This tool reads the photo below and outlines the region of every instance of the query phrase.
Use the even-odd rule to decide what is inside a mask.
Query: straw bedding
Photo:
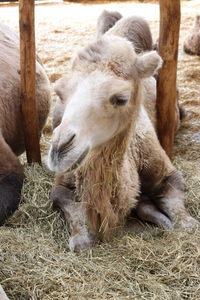
[[[26,179],[23,190],[22,202],[19,209],[0,230],[0,282],[12,300],[24,300],[99,299],[115,299],[119,300],[132,299],[174,299],[187,299],[198,300],[200,293],[200,229],[183,232],[177,231],[171,232],[134,220],[129,220],[132,225],[109,243],[98,245],[92,249],[78,254],[70,253],[68,249],[68,231],[59,213],[53,210],[49,198],[51,187],[53,183],[53,175],[43,167],[36,165],[29,167],[25,163]],[[74,4],[70,3],[53,5],[36,6],[36,20],[38,52],[43,61],[52,83],[69,70],[69,63],[73,52],[78,45],[83,45],[93,36],[95,29],[96,19],[102,9],[117,10],[125,15],[136,14],[142,15],[149,21],[155,40],[158,34],[158,7],[155,1],[150,3],[116,2],[108,4],[88,5]],[[188,209],[193,216],[200,220],[200,121],[200,58],[182,53],[182,43],[185,35],[192,24],[199,5],[197,1],[182,2],[182,15],[178,73],[178,83],[180,95],[180,102],[184,104],[187,112],[187,116],[176,138],[174,152],[174,163],[183,174],[186,185],[186,201]],[[6,22],[13,28],[18,29],[17,6],[5,6],[0,6],[0,22]],[[50,119],[42,140],[42,150],[44,156],[49,146],[50,140]],[[54,92],[51,97],[55,100]]]

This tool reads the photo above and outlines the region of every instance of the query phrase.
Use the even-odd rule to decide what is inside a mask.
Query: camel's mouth
[[[80,166],[84,159],[87,155],[89,151],[89,148],[86,148],[85,151],[83,151],[81,155],[77,158],[77,160],[73,162],[71,166],[67,169],[67,171],[71,171],[76,169]]]
[[[48,158],[48,162],[47,163],[50,170],[57,172],[62,172],[71,171],[77,169],[81,164],[84,159],[88,153],[89,152],[89,148],[87,148],[81,152],[74,149],[68,152],[65,152],[65,155],[62,155],[52,147],[49,152]]]

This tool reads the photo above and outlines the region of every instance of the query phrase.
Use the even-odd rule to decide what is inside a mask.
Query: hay
[[[0,280],[11,299],[58,299],[184,299],[198,299],[199,283],[200,233],[197,229],[190,232],[169,232],[154,227],[148,226],[141,232],[134,234],[129,234],[119,238],[115,238],[111,243],[98,245],[94,249],[77,254],[68,252],[68,233],[63,221],[58,213],[52,210],[49,195],[53,178],[52,174],[39,166],[26,167],[26,181],[23,192],[23,201],[19,210],[0,231],[1,248],[0,253]],[[192,198],[189,202],[190,211],[194,215],[200,210],[199,203]],[[193,189],[196,181],[192,179],[189,183],[188,195],[193,195]]]
[[[59,213],[52,210],[49,194],[53,183],[53,174],[45,169],[37,165],[30,167],[25,165],[26,179],[23,190],[22,202],[19,209],[0,230],[0,282],[11,300],[65,300],[69,299],[78,300],[104,300],[113,299],[117,300],[134,299],[178,300],[185,299],[198,300],[200,292],[200,230],[196,229],[186,232],[170,232],[145,224],[137,224],[137,231],[130,227],[128,233],[123,233],[114,239],[110,243],[98,245],[92,249],[78,254],[70,253],[68,249],[68,231]],[[69,61],[76,46],[85,44],[91,37],[95,31],[96,18],[103,8],[119,10],[127,16],[133,7],[134,13],[141,10],[150,21],[155,40],[158,34],[158,10],[156,5],[127,2],[114,4],[85,6],[76,4],[52,6],[38,6],[36,12],[37,22],[38,49],[52,82],[61,76],[69,70]],[[199,112],[200,92],[199,81],[200,69],[199,58],[186,55],[181,50],[184,36],[192,23],[198,7],[198,1],[183,2],[178,77],[180,100],[186,107],[187,115],[176,138],[174,153],[174,163],[183,174],[186,184],[186,201],[188,209],[193,216],[200,220],[200,156],[199,152],[200,142],[199,132],[200,132]],[[17,7],[0,7],[2,11],[0,21],[4,20],[14,28],[18,25],[16,15]],[[44,155],[49,147],[51,127],[49,122],[42,140],[42,150]],[[150,9],[155,9],[154,20],[148,14]],[[74,12],[81,9],[78,19]],[[55,96],[52,92],[52,96],[55,101]]]

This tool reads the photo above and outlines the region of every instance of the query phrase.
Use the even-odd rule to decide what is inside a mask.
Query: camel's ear
[[[161,58],[156,51],[152,51],[147,53],[146,53],[141,56],[138,56],[135,62],[135,66],[137,70],[138,75],[140,78],[144,78],[152,76],[162,65],[162,60]]]
[[[66,91],[67,76],[65,76],[61,78],[56,81],[54,85],[54,89],[56,93],[59,97],[62,102],[63,102],[65,97]]]

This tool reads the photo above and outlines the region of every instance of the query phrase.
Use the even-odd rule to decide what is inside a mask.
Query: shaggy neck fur
[[[96,235],[99,231],[99,239],[106,240],[109,238],[119,225],[123,225],[124,219],[130,211],[135,205],[135,199],[138,192],[136,188],[132,187],[132,195],[130,192],[129,188],[124,186],[123,178],[128,176],[124,174],[127,167],[125,163],[130,155],[130,145],[134,132],[136,117],[139,113],[140,105],[139,100],[140,98],[138,90],[135,96],[136,105],[134,105],[134,111],[131,115],[131,119],[126,129],[113,138],[108,142],[92,151],[77,172],[76,190],[79,198],[84,203],[87,214],[88,224],[91,233]],[[127,205],[124,205],[124,199],[130,198],[130,197],[134,199],[126,201]],[[136,181],[136,186],[138,185]]]

